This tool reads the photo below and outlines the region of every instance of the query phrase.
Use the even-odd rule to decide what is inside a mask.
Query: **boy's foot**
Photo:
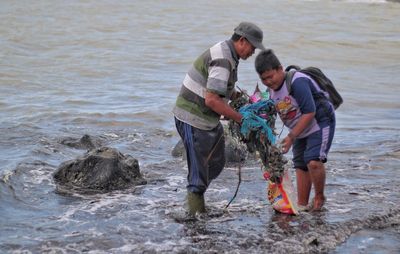
[[[317,197],[315,197],[312,199],[310,212],[317,212],[322,211],[322,209],[324,205],[326,200],[325,196],[319,198]]]
[[[307,205],[297,205],[298,210],[297,208],[297,210],[300,212],[305,212],[309,211],[310,207]]]

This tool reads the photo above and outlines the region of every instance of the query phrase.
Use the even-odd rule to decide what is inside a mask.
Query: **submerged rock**
[[[249,154],[246,145],[240,142],[238,142],[225,128],[225,154],[226,162],[229,166],[229,164],[243,162],[248,158]],[[178,143],[175,145],[171,153],[172,157],[181,157],[186,160],[185,148],[181,139],[179,139]]]
[[[146,180],[142,176],[140,172],[138,160],[129,155],[124,155],[115,149],[107,147],[97,148],[86,153],[83,157],[62,163],[54,174],[54,178],[57,184],[57,189],[62,192],[73,190],[80,192],[90,193],[97,192],[102,193],[110,191],[124,189],[138,185],[146,184]]]
[[[175,146],[174,147],[171,153],[172,156],[175,157],[183,157],[185,160],[186,158],[184,145],[182,139],[179,139],[179,140]]]
[[[234,138],[230,135],[225,135],[225,155],[228,166],[231,163],[235,163],[244,162],[250,156],[248,151],[246,145],[240,142],[236,139]]]
[[[226,162],[229,166],[229,164],[242,162],[246,160],[248,156],[248,154],[246,146],[233,141],[231,137],[227,136],[229,137],[225,137],[225,154]],[[182,140],[180,139],[173,149],[171,153],[172,157],[181,157],[185,160],[186,160],[186,156],[184,146]]]
[[[81,149],[85,149],[89,150],[94,149],[101,146],[101,144],[102,144],[100,140],[96,139],[91,136],[87,134],[84,134],[80,139],[69,137],[62,140],[61,141],[60,143],[67,146],[74,148]]]

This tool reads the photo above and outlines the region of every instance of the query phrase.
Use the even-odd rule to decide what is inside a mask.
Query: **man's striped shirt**
[[[210,130],[216,127],[219,122],[220,115],[209,108],[205,104],[205,95],[207,91],[220,95],[224,100],[228,101],[234,90],[234,86],[237,79],[237,68],[239,61],[231,39],[216,44],[206,51],[196,59],[191,68],[184,78],[180,93],[177,99],[173,112],[176,118],[199,129]]]

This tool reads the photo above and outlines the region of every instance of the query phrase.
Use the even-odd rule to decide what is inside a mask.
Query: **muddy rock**
[[[238,141],[230,135],[225,134],[225,156],[227,165],[231,165],[235,163],[238,163],[243,162],[249,157],[249,153],[247,149],[246,145]],[[172,157],[181,157],[186,160],[186,156],[184,146],[182,140],[180,139],[173,149],[171,153]]]
[[[183,142],[182,139],[179,139],[179,140],[176,144],[172,150],[171,155],[174,157],[183,157],[185,160],[186,158]]]
[[[242,144],[234,143],[231,137],[225,137],[225,154],[226,162],[228,165],[245,161],[249,155],[246,146]],[[181,139],[180,139],[173,149],[171,153],[172,157],[181,157],[185,160],[186,160],[186,156],[183,143]]]
[[[76,138],[69,137],[61,140],[60,143],[67,146],[78,149],[82,149],[91,150],[101,146],[102,144],[101,140],[95,138],[87,134],[84,134],[80,139]]]
[[[61,192],[67,192],[76,191],[82,193],[101,193],[129,188],[137,185],[146,184],[146,180],[142,176],[140,172],[138,160],[129,155],[124,155],[116,149],[107,147],[101,147],[103,148],[94,149],[88,152],[82,157],[62,163],[54,174],[54,179],[57,185],[57,190]]]

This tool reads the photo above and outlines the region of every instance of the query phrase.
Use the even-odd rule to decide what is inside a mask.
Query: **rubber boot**
[[[197,213],[195,212],[204,213],[205,211],[205,204],[204,197],[202,194],[192,193],[194,192],[189,192],[187,193],[188,211],[190,215],[194,215]]]

